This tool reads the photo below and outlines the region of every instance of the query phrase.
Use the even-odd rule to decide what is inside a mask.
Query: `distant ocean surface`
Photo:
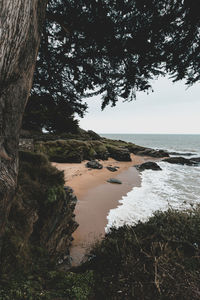
[[[139,221],[146,221],[156,210],[166,210],[169,208],[181,209],[190,208],[200,202],[200,166],[186,166],[171,164],[164,162],[157,162],[162,169],[162,171],[158,171],[146,170],[141,173],[142,184],[141,187],[136,187],[119,201],[119,206],[115,209],[110,210],[108,217],[108,223],[106,230],[113,226],[117,227],[122,226],[125,224],[132,225]],[[126,141],[150,148],[167,150],[171,152],[180,152],[183,157],[187,158],[196,157],[200,157],[200,135],[156,134],[101,134],[101,136],[108,138]],[[193,156],[188,157],[186,153],[192,153]]]

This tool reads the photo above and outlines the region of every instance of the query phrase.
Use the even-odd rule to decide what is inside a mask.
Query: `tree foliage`
[[[43,35],[34,81],[33,92],[39,95],[50,94],[56,102],[61,97],[72,107],[72,111],[82,115],[87,107],[81,102],[84,96],[102,94],[102,108],[109,104],[115,105],[119,97],[126,100],[132,100],[135,96],[137,91],[146,91],[151,90],[150,80],[160,75],[169,73],[174,81],[184,79],[189,86],[200,79],[200,48],[199,44],[200,32],[200,20],[198,12],[198,0],[118,0],[82,0],[78,1],[72,0],[51,0],[48,6],[46,24]]]
[[[57,134],[58,133],[63,133],[67,132],[76,133],[78,129],[78,121],[74,117],[74,110],[72,105],[72,101],[70,102],[66,101],[64,97],[58,96],[54,98],[49,94],[44,94],[40,95],[35,94],[31,95],[27,104],[26,109],[23,120],[22,128],[31,131],[42,132],[43,129],[49,132]]]

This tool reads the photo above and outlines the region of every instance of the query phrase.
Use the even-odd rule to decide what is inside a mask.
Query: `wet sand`
[[[79,226],[73,235],[74,239],[70,252],[72,259],[72,265],[78,265],[84,257],[91,245],[104,236],[107,223],[107,217],[110,209],[116,208],[119,204],[119,200],[135,187],[140,186],[141,182],[140,176],[134,165],[140,164],[148,160],[146,157],[137,156],[132,154],[132,162],[120,162],[110,159],[107,161],[99,161],[103,164],[104,168],[99,170],[85,168],[86,161],[79,164],[68,164],[53,163],[58,169],[64,171],[66,184],[67,185],[72,187],[78,200],[75,210],[76,220]],[[110,178],[116,178],[122,181],[122,184],[113,184],[106,182]],[[105,167],[110,165],[119,167],[118,171],[114,172],[109,171]]]

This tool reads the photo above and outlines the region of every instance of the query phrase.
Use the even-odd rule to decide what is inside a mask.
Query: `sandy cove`
[[[81,162],[83,163],[53,163],[54,166],[60,170],[64,171],[66,185],[72,187],[78,200],[75,210],[76,220],[78,222],[79,226],[73,235],[74,239],[71,250],[72,261],[73,265],[77,265],[81,261],[90,245],[105,234],[105,228],[107,224],[107,217],[110,210],[117,207],[119,205],[118,201],[130,191],[131,191],[133,187],[140,186],[141,180],[139,173],[133,166],[149,160],[150,158],[138,156],[132,154],[131,156],[132,162],[120,162],[110,158],[105,161],[98,161],[103,165],[103,169],[98,170],[96,169],[89,169],[85,167],[86,161]],[[122,181],[122,184],[113,184],[106,182],[110,178],[116,178]],[[106,167],[108,166],[117,166],[120,168],[115,172],[111,172]]]

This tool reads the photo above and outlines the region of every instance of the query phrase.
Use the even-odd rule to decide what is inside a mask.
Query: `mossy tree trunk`
[[[3,235],[11,202],[14,194],[17,182],[18,166],[18,155],[19,133],[23,114],[32,84],[33,75],[39,46],[42,24],[44,20],[47,0],[1,0],[0,3],[0,242]]]

